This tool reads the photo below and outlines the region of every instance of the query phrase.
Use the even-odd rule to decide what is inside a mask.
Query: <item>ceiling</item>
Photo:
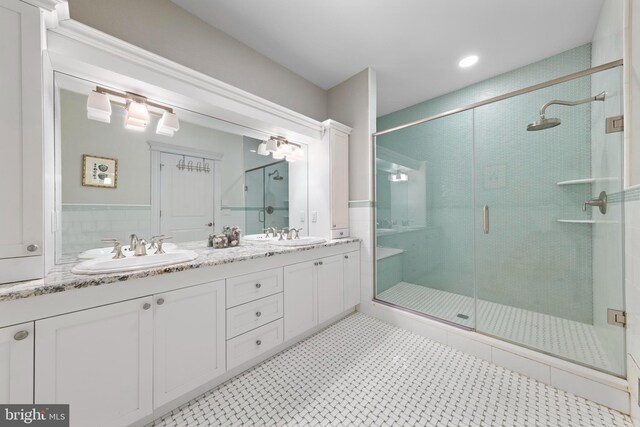
[[[328,89],[370,66],[377,74],[378,116],[383,115],[553,55],[588,42],[592,37],[603,0],[305,0],[171,0],[176,4],[324,89]],[[481,57],[475,66],[465,69],[458,68],[458,61],[471,53]]]

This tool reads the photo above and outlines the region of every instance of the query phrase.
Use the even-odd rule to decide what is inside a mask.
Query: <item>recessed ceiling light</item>
[[[476,55],[471,55],[464,58],[459,61],[459,66],[462,68],[466,68],[471,66],[477,63],[479,59],[480,58]]]

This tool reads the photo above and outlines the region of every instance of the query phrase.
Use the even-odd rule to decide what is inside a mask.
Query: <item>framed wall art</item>
[[[115,189],[117,186],[118,163],[117,159],[88,155],[83,155],[82,182],[83,186]]]

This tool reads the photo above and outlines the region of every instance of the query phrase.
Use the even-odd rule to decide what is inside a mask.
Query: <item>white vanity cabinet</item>
[[[344,309],[348,309],[354,307],[360,303],[360,262],[361,264],[360,255],[360,251],[354,251],[343,255],[344,263]]]
[[[42,259],[43,233],[43,172],[41,61],[41,41],[40,12],[38,8],[16,0],[0,0],[0,39],[6,42],[0,43],[0,92],[3,96],[3,101],[0,105],[0,129],[2,152],[0,159],[0,258],[0,283],[42,278],[44,267]]]
[[[326,257],[317,260],[292,265],[284,267],[284,314],[285,340],[288,340],[342,313],[347,309],[352,308],[358,303],[355,299],[355,288],[359,291],[359,250],[348,254],[343,254]]]
[[[154,408],[159,407],[211,381],[225,372],[225,282],[222,280],[159,294],[153,296],[154,318]]]
[[[349,217],[348,213],[349,191],[349,140],[350,128],[332,120],[323,121],[325,131],[322,142],[308,145],[309,158],[314,160],[309,163],[309,208],[310,214],[309,235],[330,238],[341,238],[349,236]]]
[[[0,329],[0,404],[27,404],[33,402],[33,367],[34,331],[33,321]]]
[[[70,404],[72,426],[126,426],[152,413],[153,319],[153,297],[144,297],[36,321],[35,358],[35,403],[59,404]]]

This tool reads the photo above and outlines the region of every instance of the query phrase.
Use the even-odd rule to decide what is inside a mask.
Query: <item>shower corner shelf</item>
[[[566,219],[558,219],[557,222],[562,223],[586,224],[615,224],[620,222],[613,220],[588,220]]]
[[[615,177],[605,177],[603,178],[591,178],[579,179],[563,181],[557,183],[558,186],[571,185],[586,184],[606,182],[614,182],[619,180]]]

